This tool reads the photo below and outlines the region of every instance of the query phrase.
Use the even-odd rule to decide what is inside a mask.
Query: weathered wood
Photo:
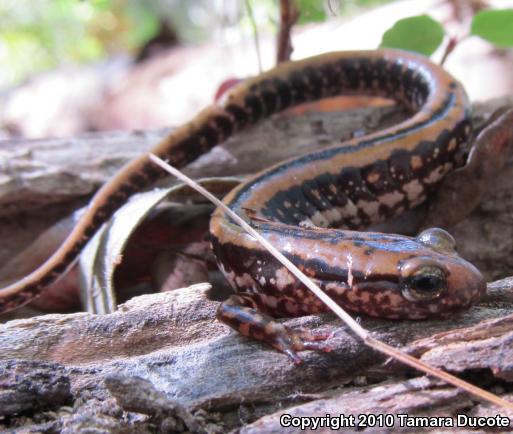
[[[120,132],[92,134],[72,139],[53,139],[18,141],[5,141],[0,144],[0,165],[2,176],[0,183],[0,263],[26,247],[42,230],[85,203],[86,199],[127,161],[152,147],[169,130],[157,130],[149,132]],[[239,134],[191,164],[186,172],[194,177],[239,175],[253,173],[276,162],[350,137],[355,131],[373,131],[395,123],[404,115],[389,107],[357,110],[343,113],[317,113],[291,117],[279,115]],[[452,228],[464,256],[476,264],[490,279],[506,276],[513,267],[513,257],[508,240],[513,238],[513,192],[509,186],[513,173],[513,164],[508,164],[505,170],[497,177],[483,203],[470,218]],[[500,106],[513,104],[513,98],[503,98],[475,106],[476,119],[483,118]]]
[[[62,365],[71,384],[75,401],[83,399],[107,399],[110,395],[103,380],[110,376],[139,377],[150,381],[156,389],[191,411],[200,408],[225,414],[224,424],[229,424],[229,415],[241,405],[255,407],[255,412],[283,411],[280,406],[314,400],[312,393],[327,396],[329,389],[338,384],[338,398],[348,405],[354,390],[342,388],[344,384],[352,386],[400,378],[411,371],[401,366],[380,366],[384,359],[359,341],[330,314],[286,320],[288,326],[322,329],[334,332],[329,342],[334,351],[328,353],[304,352],[304,363],[299,367],[292,364],[287,357],[262,344],[242,337],[213,319],[218,302],[209,300],[208,286],[199,285],[187,289],[135,298],[125,304],[114,314],[99,316],[80,313],[68,315],[49,315],[11,322],[0,326],[0,360],[27,360],[38,359]],[[472,378],[475,382],[487,385],[510,380],[510,362],[513,358],[513,346],[505,344],[511,334],[511,318],[497,320],[493,318],[513,314],[513,305],[501,304],[502,291],[493,288],[486,302],[448,320],[414,321],[390,321],[362,318],[362,325],[373,331],[375,336],[395,345],[406,345],[418,355],[441,367],[464,374],[486,370],[491,375]],[[431,393],[436,411],[466,410],[472,405],[468,398],[461,398],[456,407],[446,397],[462,395],[444,386],[440,396],[440,385],[429,382],[421,390],[408,390],[409,408],[422,409]],[[386,394],[391,400],[400,402],[404,387],[399,383]],[[377,400],[381,411],[393,411],[378,393]],[[465,347],[480,348],[475,357],[463,355]],[[459,328],[447,338],[435,334]],[[490,322],[499,324],[488,337]],[[311,404],[322,413],[322,403]],[[349,407],[356,413],[360,407]],[[436,351],[439,344],[443,351]]]
[[[64,367],[57,363],[32,361],[28,360],[21,361],[3,360],[0,364],[0,417],[20,413],[29,410],[38,410],[65,404],[71,401],[70,385],[68,376],[64,373]]]
[[[425,377],[398,382],[386,382],[378,386],[339,389],[329,396],[267,415],[241,429],[240,434],[287,433],[297,433],[300,429],[291,426],[283,427],[280,423],[280,418],[285,414],[297,417],[325,416],[330,415],[335,418],[331,425],[325,425],[308,432],[323,433],[331,433],[338,429],[342,432],[356,432],[361,431],[373,433],[394,432],[453,432],[453,426],[457,428],[457,418],[453,419],[454,414],[460,414],[460,421],[464,422],[461,418],[485,415],[494,417],[497,413],[483,405],[476,405],[464,393]],[[409,424],[414,416],[418,417],[447,418],[453,421],[444,420],[440,428],[413,428]],[[475,432],[466,424],[456,432]],[[388,419],[374,419],[373,416],[388,415]],[[510,419],[513,415],[500,411],[501,415]],[[346,416],[340,420],[339,414]],[[507,431],[503,427],[497,431]]]
[[[72,139],[53,139],[4,141],[0,143],[0,240],[0,264],[25,247],[45,228],[67,215],[71,209],[83,206],[88,198],[126,162],[151,148],[170,131],[162,129],[148,132],[119,132],[90,134]],[[402,116],[393,108],[369,109],[345,113],[308,114],[300,117],[279,115],[235,136],[221,147],[217,147],[188,166],[186,173],[195,178],[213,176],[227,176],[253,173],[279,161],[351,136],[357,124],[359,129],[375,130],[396,122]]]
[[[277,424],[284,409],[296,415],[318,415],[346,413],[401,412],[427,415],[482,414],[506,413],[474,402],[465,394],[422,377],[405,383],[404,376],[418,375],[396,363],[383,365],[384,358],[365,346],[330,314],[311,316],[286,320],[287,326],[333,330],[332,353],[303,352],[304,364],[295,366],[283,355],[259,343],[243,338],[215,320],[215,310],[223,296],[217,283],[212,291],[201,285],[168,293],[148,295],[132,299],[113,314],[98,316],[81,313],[66,315],[49,315],[14,321],[0,326],[0,362],[14,370],[26,365],[28,360],[40,360],[46,366],[58,366],[54,373],[70,380],[73,410],[66,409],[57,398],[50,409],[57,412],[42,424],[37,407],[26,407],[35,420],[13,417],[16,423],[45,432],[75,432],[81,427],[100,428],[107,432],[149,432],[158,428],[163,431],[188,426],[182,419],[190,416],[189,423],[198,423],[197,431],[224,432],[245,425],[243,433],[286,432]],[[509,390],[513,375],[511,335],[513,312],[511,279],[491,284],[489,295],[478,305],[447,320],[415,321],[387,321],[361,317],[362,325],[386,342],[400,346],[435,365],[457,373],[499,394]],[[461,251],[490,276],[507,275],[512,268],[513,188],[511,184],[513,165],[509,164],[505,172],[499,175],[485,201],[469,219],[453,227]],[[260,141],[281,154],[272,161],[283,157],[287,147],[277,147],[275,143],[298,142],[303,150],[309,145],[319,146],[335,137],[340,137],[338,115],[316,115],[299,121],[278,117],[260,129],[253,129],[233,141],[234,146],[245,142],[252,146],[219,166],[222,174],[256,171],[258,155],[269,157],[270,152],[258,150]],[[146,380],[149,390],[179,406],[182,415],[162,413],[162,406],[150,407],[136,395],[123,400],[109,382],[113,377],[120,386]],[[89,193],[114,170],[96,170],[97,179],[87,173],[87,167],[73,169],[88,187],[62,193],[72,202],[85,192]],[[24,403],[23,379],[10,376],[9,400]],[[199,164],[222,163],[219,149],[190,169],[205,173]],[[124,159],[106,155],[88,164],[112,167]],[[348,131],[353,130],[355,123],[376,116],[374,112],[360,112],[349,122]],[[64,160],[54,179],[64,180],[58,172],[67,166]],[[30,178],[27,170],[15,176]],[[488,104],[482,110],[490,113],[494,108]],[[21,208],[31,210],[30,199]],[[15,145],[7,144],[5,149],[11,152]],[[43,146],[42,142],[31,142],[36,147]]]

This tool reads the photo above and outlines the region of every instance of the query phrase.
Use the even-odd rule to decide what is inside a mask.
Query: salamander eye
[[[451,253],[456,251],[456,242],[452,235],[446,231],[440,228],[429,228],[420,233],[416,238],[417,241],[437,251],[444,253]]]
[[[404,270],[406,275],[402,275],[401,288],[403,296],[408,300],[413,302],[428,301],[438,298],[443,293],[447,287],[447,279],[446,281],[447,271],[438,266],[429,264],[430,265],[422,265],[416,268],[408,270],[409,266]]]

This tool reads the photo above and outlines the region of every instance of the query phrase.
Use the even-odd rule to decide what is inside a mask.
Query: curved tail
[[[148,159],[148,155],[144,154],[127,164],[95,194],[87,209],[71,232],[55,253],[33,272],[21,279],[0,290],[0,313],[9,311],[28,303],[39,295],[45,287],[59,278],[75,260],[85,245],[97,231],[126,201],[131,195],[150,186],[157,180],[166,174]],[[226,138],[223,131],[227,131],[226,127],[233,123],[233,118],[218,106],[213,105],[203,111],[189,123],[173,131],[150,151],[178,167],[182,167],[195,159]]]
[[[222,103],[211,105],[201,112],[190,122],[172,132],[150,151],[179,169],[227,138],[235,131],[294,105],[346,92],[355,93],[391,95],[413,109],[418,108],[428,96],[434,98],[445,98],[444,88],[450,84],[442,69],[432,64],[425,57],[397,50],[379,50],[375,51],[337,52],[324,54],[297,62],[287,62],[254,78],[238,84],[223,99]],[[142,155],[125,166],[107,183],[94,196],[88,208],[66,240],[50,258],[28,276],[0,290],[0,313],[10,310],[27,303],[41,293],[45,286],[54,281],[70,266],[85,245],[96,232],[133,193],[143,190],[165,174],[149,160],[148,155]],[[408,93],[397,78],[402,73],[409,83],[416,78],[421,81],[420,91]],[[438,83],[432,77],[439,77],[444,86],[431,96],[429,88]],[[380,74],[388,70],[385,83]]]

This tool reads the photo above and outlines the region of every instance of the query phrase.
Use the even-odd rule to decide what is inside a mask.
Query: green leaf
[[[92,6],[96,9],[103,10],[107,10],[112,7],[111,0],[91,0],[91,2]]]
[[[476,14],[473,19],[471,27],[471,34],[482,38],[499,47],[509,47],[513,46],[513,9],[506,9],[500,10],[484,10]]]
[[[420,15],[399,20],[389,29],[383,35],[380,47],[398,48],[417,52],[429,56],[439,47],[444,37],[445,32],[440,23],[427,15]]]
[[[300,16],[297,24],[303,24],[311,22],[322,22],[326,20],[326,12],[324,6],[324,2],[317,0],[296,0],[296,6],[300,12]]]

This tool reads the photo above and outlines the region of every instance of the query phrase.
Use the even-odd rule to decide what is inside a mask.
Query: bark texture
[[[213,283],[133,298],[110,315],[54,314],[12,321],[0,326],[0,427],[20,432],[135,432],[235,432],[254,433],[289,432],[279,425],[281,414],[306,415],[384,413],[453,416],[459,413],[476,416],[501,414],[513,418],[507,411],[479,403],[468,395],[385,359],[359,341],[331,313],[286,320],[288,326],[332,331],[331,353],[302,352],[304,362],[296,367],[283,355],[259,343],[239,336],[214,319],[219,300],[226,296],[221,284]],[[71,140],[47,140],[2,144],[3,176],[0,186],[1,220],[0,236],[4,241],[0,255],[3,260],[28,244],[43,226],[64,215],[72,204],[80,203],[114,172],[124,161],[149,148],[164,132],[103,134]],[[360,322],[378,338],[401,347],[425,361],[452,372],[511,400],[513,389],[513,279],[509,278],[489,284],[489,294],[480,304],[448,320],[412,321],[390,321],[362,318]],[[236,137],[190,166],[189,172],[196,176],[250,173],[286,157],[351,135],[355,125],[364,125],[368,131],[396,121],[398,114],[388,107],[345,114],[313,114],[297,118],[277,117]],[[452,228],[463,256],[475,263],[491,279],[511,275],[513,227],[513,164],[508,164],[504,172],[499,174],[485,200],[469,218]],[[503,100],[476,107],[478,117],[507,102]],[[385,428],[367,427],[367,432],[384,432]],[[330,432],[326,427],[315,432]]]

